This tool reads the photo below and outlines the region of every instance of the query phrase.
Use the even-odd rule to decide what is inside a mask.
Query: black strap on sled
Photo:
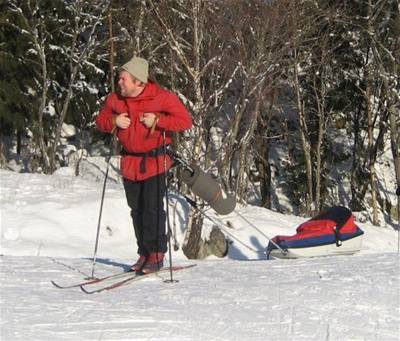
[[[157,157],[165,154],[165,149],[163,145],[159,147],[146,152],[132,152],[125,150],[127,149],[122,149],[121,154],[123,156],[131,156],[142,157],[142,159],[140,163],[140,173],[145,173],[146,171],[146,166],[147,158],[150,157]],[[167,154],[169,154],[168,150],[167,149]]]
[[[352,213],[350,210],[345,207],[341,206],[335,206],[321,212],[320,214],[310,220],[320,220],[327,219],[332,220],[336,222],[336,226],[334,229],[336,246],[339,247],[343,244],[342,243],[340,231],[341,229],[346,223],[349,219],[351,217]]]
[[[334,228],[335,238],[336,246],[339,247],[343,244],[342,243],[340,232],[340,228],[336,227]]]

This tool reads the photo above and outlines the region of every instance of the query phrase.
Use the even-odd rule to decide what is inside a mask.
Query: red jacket
[[[123,97],[117,93],[113,93],[108,96],[105,103],[96,120],[97,126],[101,131],[111,133],[115,127],[115,117],[122,113],[127,112],[131,121],[131,125],[126,129],[118,129],[117,136],[123,147],[126,152],[143,153],[163,146],[163,131],[166,130],[166,144],[171,144],[171,139],[170,132],[182,131],[188,129],[192,126],[192,120],[191,115],[176,95],[162,88],[157,83],[149,82],[141,94],[136,97]],[[144,180],[161,173],[165,172],[164,155],[160,155],[156,157],[147,157],[145,161],[145,172],[139,168],[144,157],[140,156],[125,155],[121,159],[121,171],[124,178],[136,181]],[[155,129],[153,132],[142,123],[139,120],[143,113],[152,113],[159,114],[159,118]],[[167,155],[167,170],[171,167],[172,161]]]

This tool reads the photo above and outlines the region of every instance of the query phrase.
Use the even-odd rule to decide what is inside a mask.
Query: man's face
[[[123,70],[122,70],[119,75],[119,79],[118,84],[120,88],[121,95],[125,97],[134,97],[137,95],[141,88],[140,87],[140,82],[134,79],[127,71]]]

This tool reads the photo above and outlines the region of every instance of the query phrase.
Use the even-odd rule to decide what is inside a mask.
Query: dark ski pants
[[[132,181],[124,178],[124,185],[127,201],[130,208],[137,242],[139,255],[147,256],[151,253],[156,252],[161,252],[165,253],[167,249],[166,222],[166,217],[163,200],[166,191],[165,184],[165,174],[161,174],[142,181]]]

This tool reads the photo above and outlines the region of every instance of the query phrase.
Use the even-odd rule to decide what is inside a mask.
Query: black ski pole
[[[97,228],[95,243],[93,258],[91,277],[93,280],[94,276],[94,270],[96,262],[99,239],[100,230],[102,214],[104,201],[106,187],[111,159],[113,155],[114,148],[116,136],[116,134],[113,134],[111,142],[110,151],[109,155],[108,156],[106,169],[103,186],[102,192],[101,199],[99,214]]]
[[[171,235],[172,233],[170,225],[169,214],[169,195],[168,186],[167,165],[167,155],[166,138],[166,134],[164,129],[163,134],[164,159],[165,181],[165,186],[166,208],[167,229],[168,243],[169,258],[170,274],[170,278],[169,280],[165,280],[164,282],[169,283],[175,283],[179,281],[173,279],[172,260],[172,256]]]
[[[179,155],[179,154],[172,150],[167,148],[166,151],[171,158],[176,162],[184,167],[188,170],[193,173],[194,171],[193,167]]]

